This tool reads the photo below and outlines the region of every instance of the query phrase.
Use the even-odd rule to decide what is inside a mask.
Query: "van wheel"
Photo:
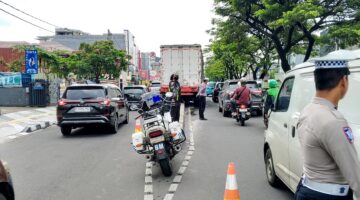
[[[278,187],[280,183],[280,179],[277,176],[275,172],[274,167],[272,156],[271,150],[269,149],[267,149],[265,156],[265,163],[266,173],[267,179],[270,185],[274,187]]]
[[[72,128],[73,127],[67,126],[61,126],[61,132],[63,135],[64,136],[69,136],[71,134]]]

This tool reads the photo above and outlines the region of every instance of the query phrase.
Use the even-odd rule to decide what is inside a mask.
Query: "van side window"
[[[293,87],[294,79],[294,77],[292,77],[285,80],[281,88],[276,102],[276,106],[275,110],[279,112],[286,112],[288,109],[290,102],[291,95]]]

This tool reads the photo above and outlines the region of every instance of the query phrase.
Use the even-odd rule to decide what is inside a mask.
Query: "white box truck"
[[[160,90],[162,94],[167,92],[171,74],[177,74],[179,77],[179,81],[181,85],[181,95],[182,99],[186,102],[191,101],[195,102],[196,97],[201,81],[204,77],[203,60],[203,56],[202,52],[201,45],[197,44],[186,45],[182,44],[183,45],[161,45],[161,78],[162,86]]]

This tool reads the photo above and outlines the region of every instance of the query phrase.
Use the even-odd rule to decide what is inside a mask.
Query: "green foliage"
[[[315,42],[324,41],[332,42],[335,39],[341,39],[341,46],[346,46],[359,44],[359,37],[360,1],[356,0],[309,0],[295,1],[285,0],[281,1],[277,0],[215,0],[215,12],[226,22],[231,22],[233,27],[226,27],[229,31],[236,27],[243,27],[243,32],[256,37],[261,41],[266,40],[270,41],[273,45],[281,62],[281,66],[285,72],[291,69],[288,60],[288,54],[300,52],[305,54],[304,62],[311,57]],[[318,41],[314,33],[329,27],[329,33],[328,37]],[[219,30],[215,29],[216,35],[220,35]],[[242,40],[238,42],[244,43]],[[219,26],[219,24],[214,25]]]
[[[99,80],[100,76],[104,74],[109,74],[110,78],[114,78],[119,76],[121,70],[125,70],[128,62],[128,58],[125,52],[115,49],[112,41],[97,41],[93,44],[89,44],[83,43],[80,46],[79,51],[74,54],[70,56],[70,66],[72,66],[76,74],[82,77],[89,77],[87,78],[95,77],[96,80]]]
[[[22,71],[23,61],[21,60],[15,60],[13,61],[9,64],[9,68],[11,72],[20,72]]]

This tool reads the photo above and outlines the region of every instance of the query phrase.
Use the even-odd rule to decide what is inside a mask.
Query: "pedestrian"
[[[350,72],[346,61],[336,60],[316,60],[315,64],[314,79],[315,77],[316,94],[311,103],[305,107],[301,113],[297,126],[297,130],[303,158],[303,176],[298,186],[295,196],[295,200],[318,200],[322,199],[341,200],[353,200],[353,192],[356,198],[360,200],[360,164],[354,144],[354,139],[352,131],[343,115],[337,109],[340,101],[346,94],[349,85],[348,78]]]
[[[176,74],[172,74],[170,78],[169,89],[173,94],[173,98],[172,100],[170,112],[172,120],[173,121],[179,121],[180,117],[181,96],[181,87],[179,81],[178,83],[179,76]]]
[[[200,85],[198,94],[197,95],[199,103],[199,119],[202,120],[208,120],[204,117],[204,113],[206,105],[206,87],[209,79],[208,78],[204,78],[203,81],[204,82]]]

